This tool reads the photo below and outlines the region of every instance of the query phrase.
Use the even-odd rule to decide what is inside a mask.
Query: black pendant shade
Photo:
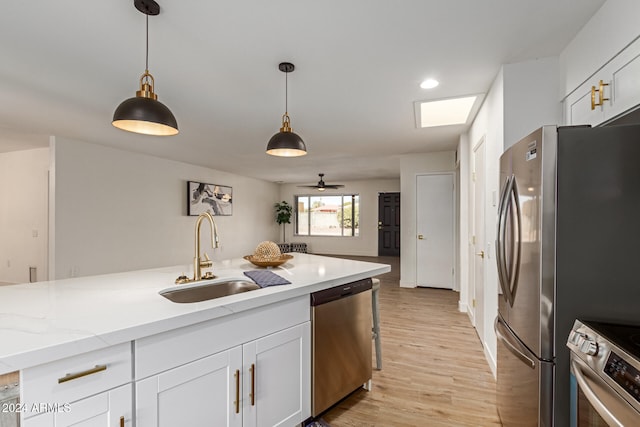
[[[176,119],[170,110],[162,103],[154,99],[137,96],[123,101],[115,110],[112,123],[115,127],[132,132],[143,134],[151,135],[166,136],[178,134],[178,127]]]
[[[157,100],[157,96],[154,92],[154,80],[148,69],[148,15],[158,15],[160,11],[159,5],[153,0],[134,0],[134,6],[141,12],[146,15],[147,42],[146,47],[146,68],[140,79],[140,90],[136,91],[136,96],[125,100],[115,110],[112,123],[116,128],[136,133],[159,136],[178,135],[178,127],[176,119],[167,106]]]
[[[285,73],[285,113],[282,118],[282,126],[279,132],[272,136],[267,145],[266,153],[270,155],[282,157],[295,157],[302,156],[307,154],[306,145],[300,136],[294,133],[290,125],[290,119],[287,112],[288,92],[288,83],[286,78],[287,74],[295,69],[294,65],[290,63],[284,62],[279,64],[279,70]]]
[[[271,155],[283,157],[295,157],[305,155],[307,154],[305,143],[299,135],[293,132],[290,126],[290,120],[288,115],[286,112],[283,118],[283,126],[278,133],[272,136],[268,143],[266,153]]]

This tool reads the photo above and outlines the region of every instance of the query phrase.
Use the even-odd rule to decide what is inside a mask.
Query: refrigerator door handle
[[[512,239],[515,240],[514,245],[512,245],[511,268],[508,287],[509,287],[511,299],[511,303],[512,307],[515,301],[518,284],[522,243],[522,222],[518,187],[516,178],[513,175],[512,180],[511,191],[509,203],[513,203],[515,207],[515,221],[511,221],[512,231]],[[516,231],[512,229],[516,227]],[[517,240],[515,239],[517,235]]]
[[[504,189],[501,195],[498,210],[497,238],[496,247],[496,253],[497,267],[500,286],[505,299],[509,304],[513,304],[511,302],[510,290],[508,286],[508,277],[506,269],[506,262],[505,258],[506,250],[505,246],[506,234],[506,221],[507,217],[506,213],[508,200],[511,190],[510,191],[512,177],[507,177]]]
[[[535,361],[524,353],[528,351],[507,328],[498,315],[494,322],[494,330],[499,341],[503,342],[508,350],[532,369],[535,369],[536,365]]]
[[[588,375],[589,368],[580,360],[572,356],[570,364],[572,371],[580,389],[588,401],[602,418],[606,421],[609,426],[615,426],[624,427],[624,423],[618,420],[615,416],[598,397],[591,384],[595,385],[600,391],[613,393],[613,400],[618,400],[621,398],[605,383],[594,375]]]

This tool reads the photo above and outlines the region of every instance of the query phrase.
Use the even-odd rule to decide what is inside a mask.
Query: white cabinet
[[[291,426],[298,425],[310,416],[311,371],[310,310],[308,294],[243,312],[188,326],[135,341],[136,417],[138,427],[174,426]]]
[[[306,323],[265,337],[243,345],[243,426],[250,427],[293,426],[299,424],[309,416],[311,396],[310,376],[310,321]]]
[[[25,427],[126,427],[132,426],[132,400],[131,383],[118,388],[62,406],[50,407],[52,411],[25,420],[22,424]]]
[[[566,125],[574,125],[589,124],[595,126],[607,122],[640,105],[640,38],[627,47],[591,76],[588,80],[567,96],[564,100],[564,120]]]
[[[21,375],[22,403],[22,425],[28,427],[64,427],[68,426],[99,427],[132,427],[132,382],[131,343],[125,343],[103,349],[82,354],[24,370]]]
[[[169,370],[138,382],[136,386],[137,427],[177,426],[181,425],[193,427],[222,426],[296,426],[308,417],[310,412],[310,321],[293,327]]]
[[[178,426],[198,427],[203,426],[233,426],[238,427],[242,425],[242,416],[239,403],[236,410],[236,395],[241,396],[240,370],[242,355],[241,347],[237,347],[187,364],[138,382],[136,386],[137,420],[137,427]]]

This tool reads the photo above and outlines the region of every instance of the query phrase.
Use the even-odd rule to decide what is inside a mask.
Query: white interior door
[[[480,339],[484,342],[484,305],[485,301],[484,292],[484,263],[487,256],[486,252],[484,235],[485,221],[485,177],[484,170],[485,166],[484,161],[485,151],[484,138],[474,148],[474,169],[473,192],[474,197],[473,208],[473,235],[471,249],[473,252],[471,257],[473,268],[473,292],[474,298],[472,302],[474,313],[474,325]]]
[[[416,208],[417,226],[416,277],[418,286],[453,289],[454,269],[454,182],[453,173],[441,174],[417,175],[417,198]]]

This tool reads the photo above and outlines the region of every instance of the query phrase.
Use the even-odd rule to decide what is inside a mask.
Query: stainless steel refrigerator
[[[497,393],[498,411],[504,426],[569,426],[569,353],[565,344],[575,318],[640,325],[640,125],[595,128],[547,126],[539,129],[506,150],[500,159],[501,193],[498,210],[497,260],[500,291],[497,316],[494,326],[498,338],[497,359]]]

